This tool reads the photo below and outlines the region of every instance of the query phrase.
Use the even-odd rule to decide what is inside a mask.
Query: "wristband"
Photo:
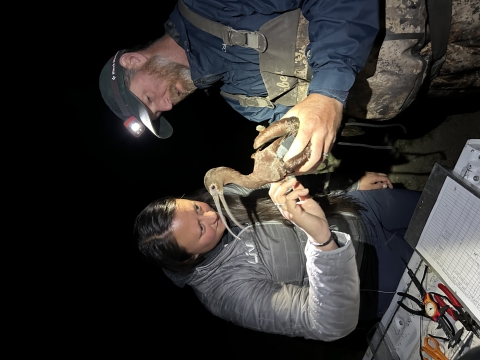
[[[333,232],[331,232],[331,236],[330,236],[329,240],[321,244],[315,243],[316,242],[311,242],[312,244],[316,246],[321,247],[325,246],[332,242],[332,240],[335,241],[338,247],[338,240],[337,235]]]

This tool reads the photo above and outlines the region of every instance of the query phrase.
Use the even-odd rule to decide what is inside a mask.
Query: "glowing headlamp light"
[[[136,117],[132,116],[131,115],[124,123],[124,125],[129,131],[132,134],[136,137],[138,137],[145,131],[145,127],[143,123],[136,119]]]

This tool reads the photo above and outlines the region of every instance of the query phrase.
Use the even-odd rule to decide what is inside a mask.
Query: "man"
[[[378,30],[378,2],[370,0],[347,1],[325,0],[280,0],[273,2],[257,0],[230,1],[208,0],[201,1],[185,0],[178,3],[165,25],[165,34],[146,48],[135,51],[121,50],[107,62],[100,76],[100,87],[105,103],[124,121],[134,116],[159,138],[171,136],[172,127],[161,115],[197,89],[204,89],[221,80],[223,97],[234,109],[251,121],[260,122],[267,120],[271,123],[285,117],[296,116],[301,120],[298,134],[284,157],[285,161],[302,152],[310,141],[312,151],[310,159],[298,170],[298,174],[311,172],[326,158],[334,143],[348,95],[357,74],[365,64]],[[223,37],[202,30],[191,23],[199,16],[206,18],[207,28],[230,27],[236,30]],[[296,74],[311,72],[304,80],[305,94],[292,96],[294,90],[300,94],[302,78]],[[274,61],[275,51],[281,54]],[[302,32],[307,39],[302,44]],[[282,61],[287,57],[293,61]],[[299,70],[303,62],[305,67]]]

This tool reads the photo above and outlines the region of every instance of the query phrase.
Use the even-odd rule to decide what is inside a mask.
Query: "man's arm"
[[[350,89],[354,82],[356,74],[361,71],[366,61],[378,31],[379,23],[378,1],[366,0],[353,1],[317,0],[308,0],[303,3],[302,12],[309,22],[309,36],[310,42],[307,48],[307,58],[313,75],[309,88],[307,98],[301,101],[286,113],[284,117],[297,116],[300,120],[300,128],[295,140],[283,159],[288,160],[302,151],[311,141],[312,153],[310,160],[296,172],[305,173],[315,170],[323,157],[323,153],[328,153],[333,145],[341,122],[343,109]]]

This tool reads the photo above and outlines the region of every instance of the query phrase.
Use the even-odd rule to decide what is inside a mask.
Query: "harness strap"
[[[198,28],[217,37],[222,39],[224,43],[229,46],[237,45],[242,47],[251,48],[259,52],[265,52],[267,45],[266,37],[259,31],[237,30],[232,28],[205,18],[195,13],[186,6],[183,0],[179,0],[177,4],[180,12],[188,21]]]
[[[240,105],[244,107],[267,107],[273,109],[275,108],[275,105],[268,98],[260,97],[248,97],[244,95],[228,93],[222,90],[220,93],[225,97],[239,101]]]
[[[422,32],[420,33],[396,33],[386,34],[384,38],[384,41],[400,40],[407,39],[421,39],[424,37],[424,33]]]
[[[427,0],[427,4],[429,19],[429,24],[431,36],[432,58],[433,63],[431,69],[430,78],[432,79],[437,76],[446,58],[447,47],[450,33],[452,16],[452,0]]]

